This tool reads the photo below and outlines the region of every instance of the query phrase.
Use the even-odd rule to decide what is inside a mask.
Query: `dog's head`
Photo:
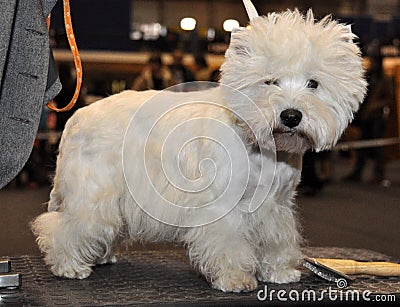
[[[227,97],[231,108],[246,116],[246,120],[251,127],[259,144],[263,146],[263,136],[270,135],[271,128],[274,137],[277,151],[302,152],[310,148],[318,151],[330,148],[335,145],[344,130],[353,118],[353,113],[357,111],[366,94],[366,83],[360,50],[353,40],[355,36],[347,26],[334,21],[328,16],[319,21],[315,21],[311,9],[303,16],[298,10],[273,13],[261,17],[254,16],[254,6],[249,27],[238,29],[232,33],[231,42],[225,56],[225,61],[222,66],[221,83],[239,90],[250,98],[260,109],[270,125],[266,127],[258,123],[257,116],[246,111],[247,102],[233,96]]]

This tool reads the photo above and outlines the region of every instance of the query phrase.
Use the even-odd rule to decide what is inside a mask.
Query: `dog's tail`
[[[53,238],[56,228],[58,228],[59,220],[59,212],[47,212],[49,213],[44,213],[40,215],[32,222],[31,227],[33,233],[36,237],[36,241],[42,253],[47,253],[51,247],[53,243]]]
[[[82,243],[82,237],[76,229],[76,224],[72,222],[70,218],[63,212],[49,212],[39,215],[32,223],[32,230],[36,237],[39,248],[44,255],[44,260],[54,275],[59,276],[82,279],[89,276],[96,259],[100,256],[102,251],[101,247],[96,249],[90,248],[90,244],[86,244]]]

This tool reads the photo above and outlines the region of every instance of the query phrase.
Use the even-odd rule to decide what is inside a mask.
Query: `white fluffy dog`
[[[82,279],[88,277],[96,263],[116,262],[111,250],[114,241],[122,236],[141,241],[178,241],[186,244],[191,262],[209,280],[213,287],[225,291],[250,291],[257,288],[257,280],[276,283],[298,282],[301,273],[296,269],[302,257],[293,200],[300,178],[302,156],[307,149],[322,150],[333,147],[353,117],[365,95],[366,85],[359,48],[352,41],[354,37],[349,28],[327,17],[316,23],[311,10],[304,16],[296,10],[259,17],[249,1],[245,1],[251,21],[248,27],[235,30],[223,64],[220,85],[204,91],[182,93],[148,91],[142,92],[128,91],[109,97],[77,111],[68,122],[61,140],[53,189],[50,196],[49,212],[41,215],[33,222],[33,229],[46,262],[56,276]]]

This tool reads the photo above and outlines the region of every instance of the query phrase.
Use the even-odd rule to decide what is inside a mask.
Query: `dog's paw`
[[[212,283],[213,288],[220,290],[224,292],[247,292],[252,291],[256,289],[258,285],[257,279],[249,273],[245,272],[237,272],[239,273],[225,275],[220,277],[214,281]]]
[[[92,269],[90,266],[76,267],[65,267],[67,266],[59,267],[53,266],[51,269],[52,273],[57,276],[72,279],[84,279],[90,276]]]
[[[288,268],[286,269],[278,270],[264,274],[261,274],[258,278],[260,281],[280,284],[296,282],[300,281],[301,273],[299,270],[292,268]]]
[[[107,256],[105,257],[99,258],[96,260],[96,264],[100,265],[107,264],[115,264],[117,261],[117,257],[114,255],[109,255],[111,256]]]

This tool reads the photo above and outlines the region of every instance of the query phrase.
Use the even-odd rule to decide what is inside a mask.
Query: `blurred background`
[[[196,56],[204,56],[211,69],[218,69],[230,39],[230,29],[237,24],[245,27],[248,20],[242,2],[238,0],[188,0],[97,0],[95,5],[89,0],[71,1],[72,16],[76,38],[84,61],[86,94],[105,96],[130,87],[134,79],[141,71],[148,58],[150,53],[157,51],[161,53],[166,65],[172,63],[171,53],[178,49],[184,53],[183,62],[191,68],[194,68]],[[317,19],[329,14],[341,21],[352,25],[353,31],[359,38],[359,44],[366,55],[369,46],[379,45],[384,56],[394,57],[399,55],[400,38],[400,5],[398,0],[304,0],[300,1],[278,0],[261,1],[253,0],[260,14],[266,14],[272,11],[299,8],[302,12],[312,8]],[[51,32],[56,59],[61,63],[70,63],[70,52],[62,52],[67,46],[62,15],[61,0],[53,10]],[[392,63],[388,63],[388,70],[393,69]]]
[[[83,65],[83,87],[77,105],[69,112],[55,113],[45,108],[35,145],[28,163],[16,179],[0,191],[0,256],[39,253],[29,229],[29,222],[37,215],[45,210],[55,164],[59,139],[65,123],[75,110],[99,99],[129,89],[143,90],[151,88],[161,89],[170,85],[186,81],[217,81],[219,69],[229,42],[231,28],[246,25],[248,20],[242,2],[238,0],[71,0],[73,26]],[[274,11],[298,8],[301,12],[312,8],[317,19],[329,14],[343,22],[351,25],[362,51],[367,70],[376,62],[380,68],[368,74],[370,82],[369,96],[377,97],[371,118],[365,110],[348,129],[339,144],[333,151],[321,153],[307,153],[304,161],[303,182],[299,188],[298,206],[304,237],[310,246],[341,246],[376,250],[400,259],[400,236],[398,232],[400,221],[400,155],[399,148],[400,90],[400,0],[267,0],[252,0],[261,15]],[[59,108],[67,104],[75,89],[75,70],[66,37],[62,14],[62,0],[53,10],[50,32],[51,42],[64,90],[54,99]],[[372,94],[375,88],[382,88],[377,94]],[[368,127],[380,127],[371,133]]]

